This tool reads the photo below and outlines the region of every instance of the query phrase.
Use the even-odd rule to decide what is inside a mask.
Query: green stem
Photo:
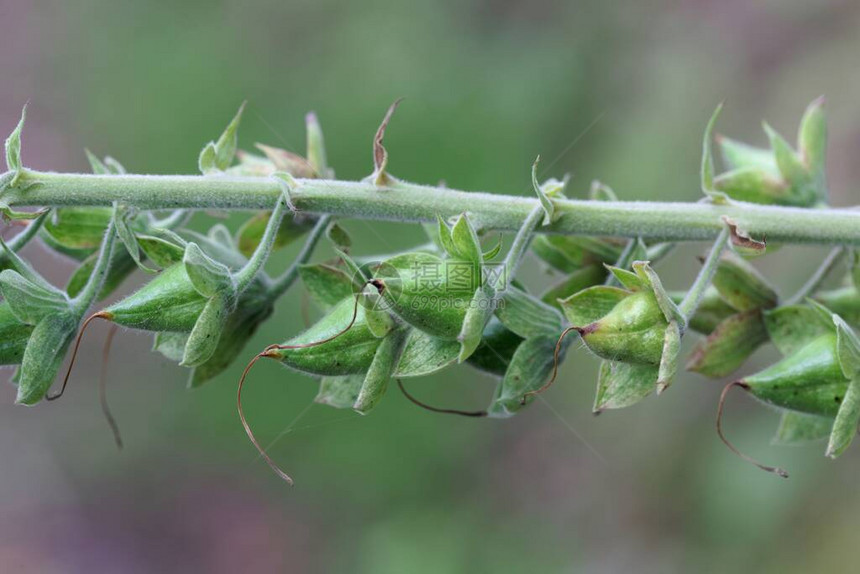
[[[272,282],[270,289],[270,293],[273,298],[278,298],[289,289],[298,277],[298,271],[300,266],[308,261],[314,250],[318,242],[323,235],[332,217],[327,215],[320,218],[310,232],[300,252],[286,271]]]
[[[101,290],[110,267],[109,266],[115,235],[115,226],[113,216],[107,226],[101,245],[98,257],[94,265],[93,270],[87,282],[75,298],[72,299],[72,304],[79,315],[83,316],[94,300],[96,296]]]
[[[269,256],[283,218],[286,211],[288,211],[287,204],[287,196],[283,195],[278,200],[274,208],[271,213],[262,237],[259,243],[246,263],[235,275],[236,286],[240,292],[244,291],[253,280],[262,268]]]
[[[499,281],[504,282],[504,287],[508,287],[513,279],[516,271],[524,255],[527,250],[535,229],[544,217],[544,208],[538,204],[528,216],[519,229],[505,258],[504,263],[504,274],[499,276]],[[498,291],[503,285],[499,284],[494,286]]]
[[[814,293],[832,270],[843,258],[847,252],[843,246],[837,246],[832,249],[813,275],[807,281],[793,296],[786,300],[785,305],[792,305],[802,303],[805,298]]]
[[[725,225],[722,231],[717,238],[697,277],[680,304],[679,309],[687,320],[691,318],[695,312],[704,294],[711,282],[719,264],[720,258],[728,242],[730,231]]]
[[[7,245],[11,250],[16,252],[23,248],[36,234],[48,216],[50,212],[47,211],[30,222],[25,229],[13,237],[7,244]]]
[[[860,211],[845,209],[814,209],[734,203],[723,205],[703,203],[594,201],[555,199],[558,218],[553,224],[539,228],[543,232],[600,236],[641,237],[648,239],[680,241],[703,241],[715,239],[723,229],[722,215],[735,220],[741,228],[774,242],[860,245]],[[146,209],[194,208],[199,209],[268,209],[282,192],[278,183],[266,177],[107,175],[47,173],[25,170],[23,182],[38,184],[29,189],[7,188],[2,194],[11,206],[79,206],[110,205],[116,201]],[[437,216],[448,217],[469,211],[486,228],[515,231],[539,203],[537,199],[448,189],[398,182],[389,187],[379,188],[371,183],[305,179],[291,193],[292,202],[300,211],[363,219],[382,219],[398,221],[435,221]]]

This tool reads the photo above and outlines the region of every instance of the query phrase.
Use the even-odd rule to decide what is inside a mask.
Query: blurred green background
[[[241,364],[198,391],[187,391],[182,370],[149,351],[150,337],[122,331],[110,363],[110,397],[128,446],[118,454],[97,406],[95,383],[105,326],[95,326],[85,339],[83,361],[64,400],[30,409],[13,406],[14,388],[4,384],[0,396],[0,570],[6,572],[270,572],[429,573],[452,572],[826,572],[851,564],[860,518],[860,496],[851,487],[860,467],[856,449],[834,463],[823,458],[823,445],[791,449],[768,446],[779,416],[739,394],[729,402],[726,430],[742,449],[793,472],[785,482],[741,462],[719,443],[712,423],[721,384],[691,375],[681,376],[670,392],[625,411],[590,416],[597,361],[581,349],[570,352],[558,385],[518,417],[505,421],[450,418],[418,410],[394,390],[367,418],[313,404],[314,381],[265,363],[256,368],[246,392],[245,410],[264,445],[297,481],[293,489],[282,484],[256,456],[235,415],[235,388]],[[385,109],[395,97],[405,96],[386,137],[393,173],[408,180],[511,194],[530,195],[529,165],[540,152],[546,176],[571,172],[576,195],[599,177],[626,199],[697,200],[701,130],[716,103],[728,102],[717,131],[763,145],[762,117],[792,138],[805,104],[826,93],[831,132],[829,173],[834,204],[857,205],[860,143],[860,5],[849,0],[817,2],[763,0],[599,1],[505,0],[385,1],[5,1],[0,2],[0,123],[10,132],[25,101],[30,102],[23,152],[25,164],[40,169],[87,171],[83,147],[115,156],[133,172],[193,174],[201,145],[218,135],[243,98],[250,102],[239,137],[244,149],[259,141],[301,152],[304,144],[303,114],[315,109],[326,133],[330,161],[341,178],[357,179],[371,172],[371,137]],[[411,384],[412,392],[433,403],[479,408],[489,400],[494,382],[464,366]],[[348,222],[361,254],[399,249],[424,240],[416,226]],[[824,251],[785,247],[759,264],[787,294],[809,275]],[[300,331],[301,287],[295,287],[243,355]],[[680,249],[660,267],[665,284],[681,289],[691,280],[702,245]],[[63,282],[73,265],[34,244],[25,252],[52,280]],[[523,273],[535,287],[551,280],[534,261]],[[753,370],[775,356],[766,348],[744,369]],[[295,248],[279,253],[273,266],[286,266]]]

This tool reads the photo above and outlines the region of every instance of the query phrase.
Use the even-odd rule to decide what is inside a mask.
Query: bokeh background
[[[95,382],[105,327],[97,325],[85,338],[84,357],[64,400],[30,409],[13,406],[14,388],[0,387],[0,570],[7,572],[298,572],[398,573],[483,572],[827,572],[852,563],[860,525],[859,452],[852,450],[836,463],[823,458],[823,444],[794,449],[768,446],[779,416],[739,394],[729,401],[726,427],[741,448],[793,471],[788,482],[763,473],[733,457],[715,437],[713,418],[721,384],[685,374],[665,396],[596,418],[590,414],[597,362],[582,351],[570,353],[559,384],[522,414],[506,421],[448,418],[418,410],[393,389],[367,418],[313,404],[314,381],[265,363],[254,371],[245,409],[262,442],[297,480],[289,489],[260,461],[241,429],[234,406],[240,364],[198,391],[185,390],[183,371],[150,351],[150,336],[122,332],[110,363],[110,396],[128,446],[119,454],[98,411]],[[0,132],[13,129],[24,101],[30,102],[23,152],[25,164],[42,170],[87,171],[83,147],[116,157],[135,173],[194,173],[201,145],[218,135],[243,98],[250,102],[239,139],[246,149],[258,141],[302,151],[304,113],[314,109],[323,121],[331,163],[341,178],[357,179],[371,172],[371,136],[390,101],[406,97],[386,136],[393,173],[408,180],[527,196],[531,161],[542,153],[547,176],[571,172],[575,195],[599,177],[626,199],[697,200],[701,131],[716,103],[728,102],[717,131],[763,145],[762,117],[791,138],[806,103],[826,93],[831,123],[829,172],[834,204],[857,205],[860,174],[860,4],[847,0],[810,3],[802,0],[560,1],[545,0],[345,1],[1,1],[0,7]],[[494,381],[464,366],[412,384],[413,392],[436,403],[480,407],[489,400]],[[760,266],[788,294],[807,277],[824,251],[791,246],[766,257]],[[360,253],[386,252],[424,240],[415,226],[348,222]],[[244,355],[302,329],[300,285],[279,303],[277,313],[251,341]],[[682,288],[693,278],[702,244],[680,249],[660,267],[670,288]],[[62,283],[73,266],[35,244],[25,253],[52,278]],[[536,288],[551,280],[534,261],[523,273]],[[765,348],[744,369],[760,367],[776,355]],[[286,266],[295,248],[279,253],[272,267]]]

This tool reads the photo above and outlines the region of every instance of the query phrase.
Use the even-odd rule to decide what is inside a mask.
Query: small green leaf
[[[851,328],[842,318],[835,314],[832,316],[837,332],[837,354],[841,369],[846,379],[852,380],[857,379],[860,374],[860,340]]]
[[[407,331],[403,330],[392,331],[392,332],[383,339],[376,352],[372,362],[366,374],[357,398],[353,406],[354,410],[361,414],[366,414],[376,406],[387,389],[388,383],[400,359],[407,337]]]
[[[658,394],[669,387],[677,371],[680,349],[681,333],[678,325],[676,321],[670,321],[665,331],[663,351],[659,365],[657,384]]]
[[[764,323],[770,338],[782,355],[787,356],[792,355],[822,335],[833,332],[834,328],[832,323],[823,319],[817,311],[807,306],[793,305],[778,308],[764,313]]]
[[[203,149],[200,154],[198,160],[198,168],[202,174],[207,175],[220,172],[217,163],[217,156],[218,154],[214,142],[209,142]]]
[[[720,147],[723,160],[729,170],[736,170],[750,168],[762,171],[772,178],[778,179],[780,175],[772,151],[768,149],[756,147],[725,137],[718,136],[717,140]]]
[[[523,338],[542,335],[558,335],[562,330],[562,318],[556,309],[524,291],[511,286],[501,294],[501,300],[496,309],[496,315],[504,326]]]
[[[385,337],[392,331],[395,326],[394,318],[381,306],[382,298],[378,293],[362,293],[360,303],[365,307],[365,321],[369,330],[375,337],[380,338]]]
[[[476,289],[465,315],[462,327],[457,339],[460,343],[460,349],[458,360],[461,364],[474,353],[481,341],[485,327],[492,316],[496,305],[496,294],[494,288],[485,285]]]
[[[463,212],[455,223],[452,232],[452,238],[457,258],[479,265],[483,264],[482,252],[478,236],[467,215]]]
[[[162,268],[168,267],[183,260],[184,254],[184,248],[164,239],[154,236],[141,234],[136,236],[137,242],[146,257]]]
[[[811,103],[807,108],[801,121],[798,137],[798,148],[803,162],[807,167],[813,178],[817,196],[824,201],[827,196],[826,173],[826,157],[827,131],[826,116],[824,110],[824,100],[823,95]]]
[[[549,378],[554,364],[554,353],[558,337],[540,336],[527,339],[520,344],[513,356],[506,372],[498,387],[493,401],[488,410],[488,417],[501,418],[512,416],[523,408],[522,400],[524,395],[529,392],[541,388]],[[571,339],[566,339],[562,344],[558,360],[562,360]],[[527,399],[528,403],[534,400],[533,395]]]
[[[326,237],[331,243],[343,251],[347,251],[352,245],[352,240],[348,232],[336,222],[332,222],[326,229]]]
[[[454,243],[450,227],[447,224],[441,217],[437,215],[438,229],[438,236],[441,246],[448,255],[453,257],[457,256],[457,249]]]
[[[195,289],[204,297],[209,297],[225,289],[235,289],[233,278],[228,268],[205,254],[195,242],[189,242],[186,247],[183,259],[183,265]]]
[[[686,329],[686,318],[679,308],[672,300],[655,271],[650,266],[648,262],[637,262],[633,262],[633,267],[638,276],[651,285],[656,300],[667,322],[677,322],[681,330]]]
[[[346,298],[352,298],[354,295],[352,279],[345,272],[337,268],[323,264],[306,265],[299,266],[299,274],[309,293],[314,300],[324,308],[328,308],[335,305]]]
[[[768,124],[766,122],[762,125],[770,141],[776,163],[783,178],[795,185],[809,180],[809,173],[801,160],[785,139]]]
[[[734,308],[740,311],[755,309],[767,309],[775,307],[778,301],[778,294],[766,279],[747,261],[735,255],[726,253],[721,258],[713,279],[713,284],[724,300]]]
[[[568,321],[574,326],[583,327],[597,321],[614,309],[617,304],[627,297],[630,293],[617,287],[595,286],[584,290],[560,302],[563,311]]]
[[[459,354],[460,344],[456,340],[434,337],[418,329],[411,329],[408,335],[406,343],[398,365],[393,376],[399,378],[404,378],[425,376],[439,371],[456,362]]]
[[[21,150],[21,136],[26,117],[27,106],[25,105],[22,110],[21,117],[18,124],[6,140],[5,145],[7,169],[14,173],[9,185],[13,187],[17,186],[22,173]]]
[[[617,201],[618,199],[616,194],[612,188],[604,184],[598,180],[593,180],[590,187],[588,196],[589,200],[596,201]]]
[[[703,138],[702,150],[701,171],[700,176],[702,191],[706,193],[714,190],[714,164],[712,150],[713,131],[724,104],[720,103],[716,108],[706,126]]]
[[[493,317],[488,323],[484,331],[482,340],[473,354],[468,358],[467,363],[471,366],[488,374],[498,377],[504,376],[515,353],[524,339],[506,328],[497,318]]]
[[[715,190],[722,192],[734,200],[763,204],[772,204],[795,205],[789,187],[780,179],[765,171],[755,167],[747,167],[730,171],[717,176],[713,183]]]
[[[312,112],[307,114],[305,118],[307,137],[307,152],[308,162],[313,171],[312,177],[319,178],[333,178],[334,174],[328,166],[327,157],[322,130],[316,114]]]
[[[605,360],[601,363],[593,412],[598,413],[604,410],[624,408],[636,404],[649,395],[655,390],[658,378],[659,367],[651,365],[633,364],[609,361]]]
[[[606,265],[606,267],[609,271],[622,286],[631,291],[637,291],[651,288],[646,276],[645,280],[637,274],[630,271],[613,266]]]
[[[858,431],[858,423],[860,423],[860,380],[855,377],[850,381],[834,421],[825,456],[836,458],[842,454],[852,442]]]
[[[211,142],[205,146],[200,155],[198,162],[200,170],[203,174],[209,174],[226,170],[232,162],[237,149],[238,137],[237,133],[243,111],[245,107],[245,102],[243,102],[238,111],[227,127],[216,142]]]
[[[560,308],[558,301],[566,298],[589,287],[603,284],[606,278],[607,273],[604,266],[597,264],[591,264],[573,272],[557,283],[553,285],[541,295],[541,300],[545,303]]]
[[[36,325],[25,349],[22,361],[16,403],[28,405],[33,405],[43,398],[52,384],[63,362],[67,350],[77,331],[78,318],[67,312],[60,312],[43,316]]]
[[[183,366],[194,367],[207,361],[214,353],[229,315],[235,305],[230,296],[213,296],[207,303],[206,303],[187,340],[181,364]]]
[[[95,155],[88,149],[84,149],[85,153],[89,162],[93,173],[97,175],[106,175],[111,173],[107,166]]]
[[[772,442],[778,445],[797,445],[826,438],[830,435],[834,422],[832,418],[785,410],[782,415],[776,434]]]
[[[760,310],[750,310],[730,316],[717,325],[707,338],[700,341],[694,349],[687,365],[687,369],[709,377],[722,377],[730,374],[743,364],[756,349],[768,340],[768,334]]]
[[[139,245],[135,235],[128,225],[128,210],[124,208],[118,207],[115,210],[114,220],[116,232],[118,237],[133,260],[140,269],[148,273],[155,273],[158,271],[149,267],[143,263]]]
[[[236,243],[240,252],[246,257],[250,257],[261,241],[270,217],[270,212],[261,212],[246,220],[242,225],[236,235]],[[310,219],[299,219],[291,217],[284,217],[278,230],[273,249],[278,249],[288,246],[305,234],[313,223]]]
[[[532,182],[534,190],[538,197],[544,212],[543,225],[549,225],[553,221],[555,214],[555,205],[540,186],[537,177],[537,167],[540,160],[540,156],[538,156],[533,163],[531,173]]]
[[[168,359],[177,362],[181,362],[183,358],[187,341],[190,333],[168,332],[160,332],[155,334],[154,341],[153,350],[158,352]]]
[[[6,269],[0,273],[0,290],[15,316],[22,322],[33,325],[37,323],[47,316],[67,311],[69,307],[69,303],[65,295],[54,289],[48,289],[25,278],[16,271]]]
[[[318,393],[314,399],[315,403],[322,404],[341,409],[351,409],[355,403],[358,397],[364,381],[364,376],[360,375],[348,375],[337,377],[322,377]]]

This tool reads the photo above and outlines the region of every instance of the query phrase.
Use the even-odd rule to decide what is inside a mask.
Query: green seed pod
[[[598,356],[611,360],[643,364],[659,364],[662,354],[665,333],[668,323],[652,291],[640,291],[625,297],[616,304],[611,311],[597,321],[584,325],[574,324],[588,348]]]
[[[364,374],[369,369],[377,350],[384,339],[375,336],[367,325],[364,308],[356,303],[354,299],[346,299],[337,305],[323,318],[303,333],[283,343],[284,349],[272,349],[267,355],[296,370],[312,375],[337,376],[356,374]],[[327,342],[311,346],[301,347],[321,341]]]
[[[837,352],[837,338],[835,333],[820,336],[782,360],[758,373],[742,378],[739,382],[757,398],[772,405],[791,410],[805,413],[826,416],[835,416],[845,395],[849,381],[843,374]]]
[[[138,329],[154,331],[190,332],[208,300],[195,289],[183,264],[177,264],[164,270],[151,281],[129,296],[109,306],[102,311],[104,317],[122,326]]]
[[[407,323],[433,336],[451,339],[456,338],[460,332],[467,309],[480,282],[472,263],[452,260],[443,260],[434,255],[423,253],[409,253],[390,258],[382,263],[374,275],[382,282],[378,288],[390,311]]]

